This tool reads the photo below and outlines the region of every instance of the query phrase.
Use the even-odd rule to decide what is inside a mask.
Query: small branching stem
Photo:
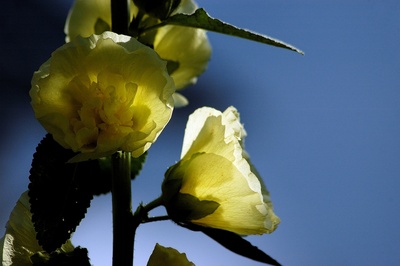
[[[163,205],[163,201],[162,197],[158,197],[158,198],[154,200],[143,206],[143,208],[147,213],[154,209],[155,208],[160,206]]]

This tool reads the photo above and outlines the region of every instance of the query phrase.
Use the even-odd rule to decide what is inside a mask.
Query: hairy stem
[[[132,227],[132,211],[131,188],[131,152],[118,152],[112,156],[113,165],[112,188],[112,198],[113,220],[113,266],[132,266],[133,264],[134,236],[136,228]]]
[[[147,213],[151,211],[153,209],[162,205],[163,205],[163,201],[162,197],[160,197],[150,202],[144,206],[143,207],[143,208]]]

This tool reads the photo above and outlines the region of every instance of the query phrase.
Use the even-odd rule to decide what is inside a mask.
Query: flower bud
[[[223,113],[211,108],[206,107],[196,110],[189,118],[184,137],[181,160],[166,172],[162,188],[162,195],[166,209],[171,219],[179,223],[190,223],[206,227],[216,228],[233,232],[242,235],[270,233],[275,230],[280,221],[274,213],[269,194],[262,180],[249,161],[247,154],[243,148],[243,141],[246,134],[239,120],[239,116],[235,108],[230,107]]]

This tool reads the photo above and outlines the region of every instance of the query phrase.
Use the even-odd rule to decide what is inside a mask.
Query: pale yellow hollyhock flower
[[[77,36],[88,37],[94,34],[98,35],[111,30],[111,0],[75,0],[71,8],[67,17],[64,29],[66,36],[65,41],[68,42],[72,40]],[[131,3],[130,7],[130,11],[131,19],[138,11],[137,7]]]
[[[181,253],[175,249],[170,247],[164,247],[160,245],[157,243],[151,255],[147,264],[147,266],[161,266],[159,265],[168,266],[193,266],[196,264],[194,264],[188,260],[185,253]]]
[[[246,133],[239,119],[239,115],[235,107],[230,107],[223,113],[212,108],[204,107],[195,111],[189,118],[186,128],[180,162],[173,166],[167,171],[163,186],[163,193],[164,203],[171,218],[179,222],[187,222],[202,226],[221,229],[244,235],[270,233],[275,230],[280,220],[274,213],[269,194],[262,180],[251,164],[243,146],[243,141]],[[187,194],[196,197],[199,201],[215,203],[213,205],[201,205],[200,202],[183,200]],[[192,218],[185,220],[185,215]],[[192,207],[192,212],[188,211]]]
[[[103,157],[119,150],[132,152],[133,157],[138,157],[146,151],[157,138],[171,117],[173,108],[173,102],[172,95],[175,90],[174,84],[166,69],[166,65],[153,50],[143,45],[132,37],[106,32],[101,35],[93,35],[88,38],[78,37],[56,50],[48,61],[43,64],[38,71],[34,73],[30,93],[32,106],[36,117],[59,144],[74,151],[83,153],[81,160]]]
[[[171,75],[178,90],[195,83],[199,75],[204,72],[206,68],[211,55],[211,49],[205,30],[187,27],[175,26],[165,26],[157,29],[157,33],[153,45],[155,50],[163,59],[172,61],[179,62],[179,66]],[[110,0],[75,0],[67,18],[65,26],[66,40],[67,42],[79,35],[87,37],[93,34],[99,34],[104,30],[111,29],[111,19]],[[180,4],[173,14],[180,13],[190,14],[196,10],[197,6],[193,0],[182,0]],[[180,94],[174,95],[175,101],[175,106],[187,105],[187,100]],[[137,7],[131,2],[131,19],[138,11]]]
[[[28,192],[28,190],[22,194],[12,212],[11,213],[9,220],[6,226],[6,231],[4,237],[0,241],[0,261],[2,266],[29,265],[33,265],[30,257],[39,251],[45,254],[45,252],[36,239],[36,233],[31,219],[32,215],[30,211],[30,206]],[[69,239],[60,249],[61,252],[72,252],[74,248]]]
[[[158,30],[154,43],[154,48],[161,58],[168,60],[179,62],[179,68],[172,73],[177,89],[180,89],[192,84],[195,84],[198,76],[206,70],[211,54],[211,48],[208,39],[204,30],[187,27],[177,26],[164,26]],[[182,0],[180,5],[172,14],[180,13],[189,14],[193,13],[198,7],[194,1],[188,0]]]

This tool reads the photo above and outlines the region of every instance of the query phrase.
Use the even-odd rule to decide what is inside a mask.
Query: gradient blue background
[[[232,37],[210,33],[209,37],[213,47],[213,55],[207,72],[202,75],[197,84],[184,92],[192,103],[187,108],[176,110],[171,121],[157,143],[153,146],[142,174],[133,184],[133,206],[152,200],[160,194],[159,185],[167,168],[179,159],[182,138],[187,116],[198,107],[206,105],[223,110],[231,104],[237,107],[247,131],[246,147],[271,192],[276,212],[283,222],[273,234],[247,238],[284,265],[400,265],[400,201],[399,197],[400,181],[400,121],[400,1],[272,1],[198,0],[199,4],[213,16],[235,25],[266,34],[293,44],[306,52],[305,56]],[[31,158],[37,144],[45,133],[33,116],[29,103],[28,93],[32,74],[64,40],[63,28],[65,18],[72,1],[50,0],[4,1],[0,18],[1,97],[0,182],[0,234],[4,234],[4,226],[13,207],[20,194],[27,189]],[[179,249],[198,265],[262,265],[231,253],[201,234],[188,231],[167,221],[139,226],[136,242],[136,265],[144,265],[156,242]],[[74,235],[73,242],[88,248],[94,265],[111,265],[111,207],[109,195],[94,199],[86,217]],[[164,214],[162,209],[154,214]]]

